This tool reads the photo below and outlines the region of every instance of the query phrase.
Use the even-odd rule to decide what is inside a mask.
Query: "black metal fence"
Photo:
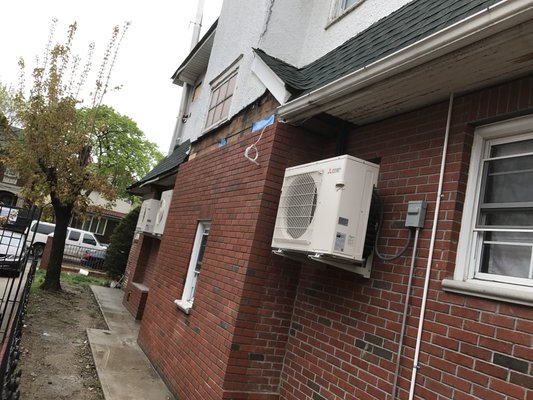
[[[18,366],[20,354],[20,344],[24,315],[29,297],[30,289],[38,261],[31,256],[28,250],[33,238],[28,237],[29,227],[32,220],[38,220],[41,212],[36,208],[26,208],[8,207],[1,205],[0,210],[0,344],[0,400],[16,399],[20,397],[19,389],[20,373]]]
[[[63,259],[63,265],[68,266],[72,266],[96,270],[103,271],[103,266],[106,254],[106,250],[99,250],[76,245],[66,244],[65,247]]]

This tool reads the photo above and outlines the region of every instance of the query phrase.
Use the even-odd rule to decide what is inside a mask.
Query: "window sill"
[[[533,289],[528,287],[523,286],[485,281],[475,280],[460,281],[451,279],[444,279],[442,282],[442,287],[445,291],[467,295],[476,296],[493,300],[502,301],[524,305],[531,306],[533,305]]]
[[[229,119],[226,115],[226,117],[207,127],[201,132],[201,136],[202,136],[220,127],[229,121]]]
[[[193,304],[192,302],[179,299],[175,299],[177,300],[174,300],[174,303],[177,307],[179,309],[187,315],[189,315],[192,309]]]
[[[145,285],[141,283],[136,282],[132,282],[132,285],[137,288],[140,292],[149,292],[149,288]]]

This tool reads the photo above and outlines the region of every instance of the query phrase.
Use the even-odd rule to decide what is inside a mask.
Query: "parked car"
[[[80,261],[81,265],[91,268],[100,269],[103,265],[105,260],[106,252],[105,250],[100,250],[86,249],[83,253],[82,257]]]
[[[0,229],[0,272],[8,272],[17,276],[20,274],[27,250],[25,235],[21,233],[8,230]]]
[[[85,249],[101,250],[105,250],[105,246],[101,245],[95,236],[92,232],[82,230],[68,227],[65,245],[65,255],[76,257],[81,257]],[[31,223],[28,235],[28,245],[33,240],[32,250],[37,257],[41,256],[49,235],[53,234],[55,227],[54,223],[40,222],[35,220]],[[34,232],[36,237],[33,239]]]

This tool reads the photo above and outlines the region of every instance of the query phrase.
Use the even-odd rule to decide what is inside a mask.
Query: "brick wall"
[[[165,232],[150,279],[150,292],[140,330],[139,343],[179,399],[247,399],[251,400],[296,399],[390,399],[410,262],[411,252],[391,262],[374,261],[371,279],[366,280],[348,272],[328,266],[299,265],[270,254],[270,245],[283,172],[287,167],[336,155],[337,137],[313,135],[303,129],[280,124],[268,127],[259,143],[259,167],[243,158],[245,148],[256,141],[260,132],[250,133],[250,124],[271,112],[274,101],[266,96],[221,129],[201,139],[191,153],[191,159],[180,167]],[[533,399],[531,338],[533,333],[533,312],[527,307],[443,292],[440,281],[453,274],[474,125],[487,120],[505,119],[531,109],[532,76],[455,99],[451,131],[429,291],[416,392],[416,399]],[[386,204],[380,250],[388,255],[397,252],[408,236],[403,226],[408,200],[427,200],[428,208],[425,225],[421,232],[400,371],[398,398],[407,398],[433,218],[448,104],[444,102],[353,130],[346,141],[349,154],[381,163],[377,190]],[[173,300],[181,297],[197,225],[202,218],[213,221],[191,314],[187,316],[175,307]],[[218,143],[224,137],[228,143],[220,147]]]
[[[440,281],[453,273],[472,141],[473,124],[492,119],[506,119],[522,111],[530,112],[533,102],[531,98],[533,79],[530,77],[457,98],[454,106],[443,192],[431,276],[416,392],[416,399],[533,399],[532,359],[533,311],[528,307],[443,292]],[[336,268],[303,266],[297,292],[283,373],[280,399],[390,399],[411,255],[409,250],[407,255],[391,262],[374,261],[371,280],[363,280]],[[402,228],[408,200],[427,200],[428,208],[425,225],[421,233],[403,355],[401,362],[398,398],[407,398],[433,218],[448,104],[442,103],[356,129],[348,137],[349,154],[362,158],[381,160],[378,190],[385,203],[384,233],[379,245],[382,252],[392,254],[400,248],[408,232]]]
[[[321,158],[323,140],[302,131],[276,124],[267,128],[257,146],[259,167],[244,157],[244,149],[258,139],[260,132],[251,133],[250,124],[272,112],[272,100],[265,98],[213,136],[230,138],[225,146],[219,147],[214,140],[207,146],[203,143],[191,152],[197,156],[180,166],[167,222],[167,228],[161,244],[158,261],[139,336],[139,342],[155,366],[179,398],[194,399],[277,399],[281,373],[299,273],[299,265],[271,255],[270,245],[284,169],[288,166]],[[181,297],[198,221],[206,218],[212,222],[191,314],[187,316],[175,307],[173,300]]]
[[[153,276],[156,267],[159,250],[160,240],[143,234],[139,234],[138,238],[134,239],[132,245],[128,259],[127,266],[125,273],[124,293],[123,304],[130,313],[137,319],[142,319],[150,288],[153,283]]]

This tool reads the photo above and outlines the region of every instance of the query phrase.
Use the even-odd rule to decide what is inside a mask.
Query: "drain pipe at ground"
[[[437,225],[439,216],[445,166],[446,162],[448,142],[450,130],[452,112],[454,96],[452,92],[450,96],[443,149],[440,172],[438,187],[430,244],[422,299],[419,319],[419,323],[413,363],[412,373],[410,385],[409,400],[413,400],[416,383],[417,372],[419,367],[419,360],[421,341],[428,293],[431,269],[433,259],[433,255],[436,236]]]

